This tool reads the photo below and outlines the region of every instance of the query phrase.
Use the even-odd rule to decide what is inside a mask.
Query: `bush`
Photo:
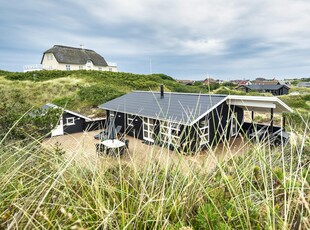
[[[40,70],[42,71],[23,72],[13,72],[9,73],[6,75],[6,79],[13,80],[21,80],[40,81],[44,81],[53,79],[58,78],[70,76],[73,72],[72,71],[68,71],[50,70]]]
[[[118,88],[114,86],[108,85],[92,85],[94,86],[90,86],[82,87],[78,93],[79,98],[84,101],[86,101],[93,106],[96,107],[101,104],[120,96],[124,94],[124,92],[118,90]]]

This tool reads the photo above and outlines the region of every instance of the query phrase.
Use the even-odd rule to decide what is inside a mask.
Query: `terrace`
[[[71,159],[82,167],[95,168],[103,165],[106,167],[113,165],[117,165],[119,161],[124,164],[130,164],[137,168],[145,166],[148,162],[155,161],[160,163],[161,165],[172,164],[180,165],[186,171],[194,169],[202,169],[211,170],[215,167],[217,162],[229,159],[231,156],[242,155],[247,152],[252,145],[252,143],[239,136],[238,136],[226,143],[221,143],[214,147],[201,151],[199,154],[188,156],[180,154],[167,148],[156,145],[150,145],[146,144],[141,140],[128,136],[125,138],[129,140],[129,151],[126,151],[122,157],[102,156],[98,156],[95,145],[99,142],[93,137],[100,131],[92,131],[90,132],[86,132],[48,138],[43,141],[43,146],[50,148],[60,148],[65,151],[65,157]]]

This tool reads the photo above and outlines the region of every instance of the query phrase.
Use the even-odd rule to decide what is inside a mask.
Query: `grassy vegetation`
[[[12,144],[0,147],[0,224],[0,228],[45,229],[98,229],[177,229],[188,227],[188,229],[306,229],[310,227],[309,219],[310,183],[309,165],[310,157],[310,141],[308,135],[300,135],[295,144],[272,149],[262,144],[254,145],[248,153],[239,157],[234,157],[224,162],[218,162],[212,170],[202,169],[189,164],[185,156],[179,155],[179,161],[172,163],[167,160],[165,164],[146,160],[143,165],[137,165],[129,160],[115,159],[114,164],[101,164],[93,165],[88,161],[82,166],[75,162],[78,153],[65,157],[62,150],[56,146],[54,149],[48,150],[43,148],[35,142],[25,145]],[[309,126],[303,132],[309,132]],[[208,153],[215,156],[212,150]],[[151,150],[148,154],[154,154]]]
[[[178,162],[145,161],[142,165],[137,165],[130,157],[126,160],[117,158],[110,164],[87,162],[83,165],[78,164],[75,160],[79,152],[69,156],[57,145],[52,149],[46,149],[40,145],[43,138],[40,128],[48,129],[49,124],[55,122],[56,114],[52,114],[47,118],[40,117],[29,119],[27,112],[33,107],[38,107],[51,101],[59,105],[88,114],[98,113],[94,107],[101,103],[133,90],[158,90],[163,83],[168,91],[209,93],[209,88],[201,85],[188,87],[178,83],[168,76],[160,74],[146,75],[90,71],[54,71],[30,73],[13,73],[0,71],[0,129],[0,219],[0,228],[18,229],[180,229],[310,229],[310,176],[309,172],[310,152],[310,120],[307,116],[309,109],[309,94],[279,97],[297,111],[290,116],[288,129],[293,131],[292,140],[288,145],[277,148],[271,148],[263,143],[251,145],[250,152],[241,156],[233,156],[233,150],[229,150],[224,154],[232,156],[229,160],[218,162],[211,168],[202,168],[189,164],[188,157],[178,154]],[[213,93],[228,94],[245,94],[226,86],[214,90]],[[215,152],[210,148],[209,155],[216,159]],[[145,154],[154,154],[152,150]],[[207,161],[201,165],[208,165]]]
[[[128,73],[119,73],[96,71],[44,71],[20,73],[0,71],[0,95],[4,95],[17,94],[24,98],[27,98],[28,103],[36,107],[39,107],[48,102],[52,102],[60,106],[66,106],[66,108],[89,115],[101,115],[102,111],[94,109],[100,104],[133,90],[158,90],[161,84],[165,85],[166,91],[184,92],[209,93],[209,88],[202,85],[189,87],[179,83],[169,76],[162,74],[145,75]]]

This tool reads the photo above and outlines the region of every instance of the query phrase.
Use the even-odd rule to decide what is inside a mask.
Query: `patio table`
[[[122,155],[123,149],[124,151],[125,143],[119,140],[115,139],[113,140],[109,139],[101,142],[101,144],[105,146],[105,150],[106,154],[110,154],[112,151],[113,155]]]

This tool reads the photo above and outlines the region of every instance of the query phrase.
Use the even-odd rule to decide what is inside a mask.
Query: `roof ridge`
[[[67,46],[61,45],[55,45],[51,48],[57,47],[66,48],[74,49],[83,50],[93,51],[94,53],[94,50],[82,48],[76,47]]]
[[[214,94],[198,93],[192,93],[178,92],[174,92],[166,91],[163,93],[168,94],[166,93],[173,94],[187,95],[198,96],[208,96],[206,95],[213,96],[221,96],[225,97],[228,95],[224,94]],[[160,93],[160,91],[149,91],[137,90],[135,90],[131,92],[135,92],[148,93]]]

